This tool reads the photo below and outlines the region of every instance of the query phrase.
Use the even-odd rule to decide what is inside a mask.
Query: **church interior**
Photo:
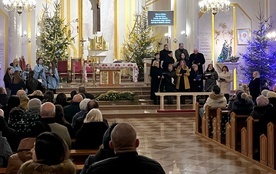
[[[151,73],[154,55],[168,46],[168,50],[172,51],[174,60],[178,60],[175,56],[175,51],[183,44],[189,55],[196,50],[204,55],[203,72],[211,64],[219,75],[226,65],[230,75],[229,90],[230,98],[245,84],[249,85],[251,78],[251,69],[249,77],[244,71],[248,67],[258,67],[257,59],[251,65],[250,58],[253,47],[257,53],[258,43],[265,41],[266,45],[264,49],[269,57],[265,61],[270,65],[254,69],[269,80],[264,83],[269,86],[269,90],[276,92],[273,86],[276,81],[276,0],[270,0],[92,0],[25,0],[1,0],[0,5],[0,81],[0,87],[5,87],[4,75],[16,58],[23,72],[29,64],[32,69],[38,66],[39,57],[44,59],[44,66],[51,64],[56,64],[59,82],[55,90],[56,94],[64,92],[69,99],[71,91],[83,87],[97,98],[99,103],[99,108],[103,116],[110,123],[130,123],[136,129],[140,144],[136,152],[160,163],[166,174],[269,174],[276,173],[276,123],[270,122],[267,127],[267,133],[260,136],[256,131],[259,120],[251,117],[247,114],[236,114],[225,109],[207,107],[203,115],[200,115],[200,109],[211,92],[207,90],[203,92],[191,91],[186,97],[186,102],[182,102],[183,93],[175,92],[170,94],[160,91],[160,80],[158,81],[156,94],[159,101],[153,103],[151,90],[153,84]],[[78,172],[82,171],[84,160],[76,164]],[[168,99],[167,95],[173,95],[173,101],[170,105],[166,103]],[[0,167],[0,174],[5,173],[6,167]],[[266,76],[265,71],[275,72]],[[274,117],[275,112],[268,113]]]

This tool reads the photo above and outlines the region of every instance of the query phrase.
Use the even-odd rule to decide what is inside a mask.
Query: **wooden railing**
[[[193,108],[195,111],[197,99],[197,96],[205,95],[209,95],[212,93],[210,92],[156,92],[155,95],[160,97],[160,110],[164,110],[164,97],[167,96],[176,96],[176,110],[180,110],[181,108],[181,99],[180,101],[181,96],[193,96]]]

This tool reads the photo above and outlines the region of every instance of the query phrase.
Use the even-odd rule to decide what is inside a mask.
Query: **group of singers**
[[[8,95],[15,95],[18,90],[23,89],[29,94],[36,90],[41,90],[43,91],[45,89],[53,91],[55,94],[57,87],[58,89],[59,81],[59,77],[55,62],[49,62],[48,66],[44,65],[43,59],[42,58],[38,58],[36,62],[36,64],[33,70],[32,69],[30,65],[31,64],[26,64],[24,71],[23,72],[19,64],[19,61],[16,57],[7,69],[4,78],[5,87],[7,91]]]
[[[216,85],[216,80],[218,80],[218,75],[214,68],[212,64],[209,64],[205,72],[203,72],[203,66],[205,63],[205,59],[203,54],[198,52],[198,49],[195,48],[193,54],[189,55],[187,50],[184,48],[184,44],[180,43],[178,48],[175,52],[175,58],[173,58],[173,52],[169,50],[167,43],[164,45],[164,49],[158,53],[155,54],[155,58],[152,60],[152,64],[150,72],[151,82],[151,98],[155,104],[158,104],[158,99],[155,94],[156,91],[163,92],[172,92],[176,91],[181,92],[189,92],[187,91],[196,92],[203,92],[203,79],[205,82],[204,91],[211,91],[213,86]],[[173,97],[169,96],[167,99],[168,104],[173,104]],[[185,99],[183,96],[181,99],[181,103],[185,103]]]

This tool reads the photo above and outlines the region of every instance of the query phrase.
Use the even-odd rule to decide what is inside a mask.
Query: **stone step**
[[[149,109],[153,110],[157,110],[161,107],[158,105],[148,104],[132,105],[119,105],[115,104],[105,105],[100,103],[100,108],[102,111],[117,110],[137,110],[141,109],[144,110]],[[165,104],[164,107],[164,109],[176,109],[176,104],[169,105]],[[181,109],[192,109],[192,105],[190,104],[184,104],[186,105],[181,105]]]
[[[110,124],[115,123],[117,122],[116,118],[129,118],[131,114],[131,118],[139,118],[160,117],[165,117],[169,119],[172,117],[177,117],[181,116],[186,117],[191,117],[192,120],[194,117],[194,112],[158,112],[153,110],[141,111],[136,111],[134,112],[133,110],[129,111],[123,110],[115,110],[111,112],[106,112],[104,111],[102,112],[104,117],[107,119]]]

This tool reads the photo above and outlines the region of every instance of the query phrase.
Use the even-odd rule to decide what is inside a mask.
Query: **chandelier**
[[[220,11],[225,12],[229,10],[230,4],[230,0],[203,0],[199,2],[199,6],[200,10],[202,13],[206,13],[206,12],[210,11],[215,15]]]
[[[3,0],[3,6],[5,10],[10,11],[15,11],[19,14],[22,14],[22,12],[27,11],[32,11],[36,6],[36,0]]]

